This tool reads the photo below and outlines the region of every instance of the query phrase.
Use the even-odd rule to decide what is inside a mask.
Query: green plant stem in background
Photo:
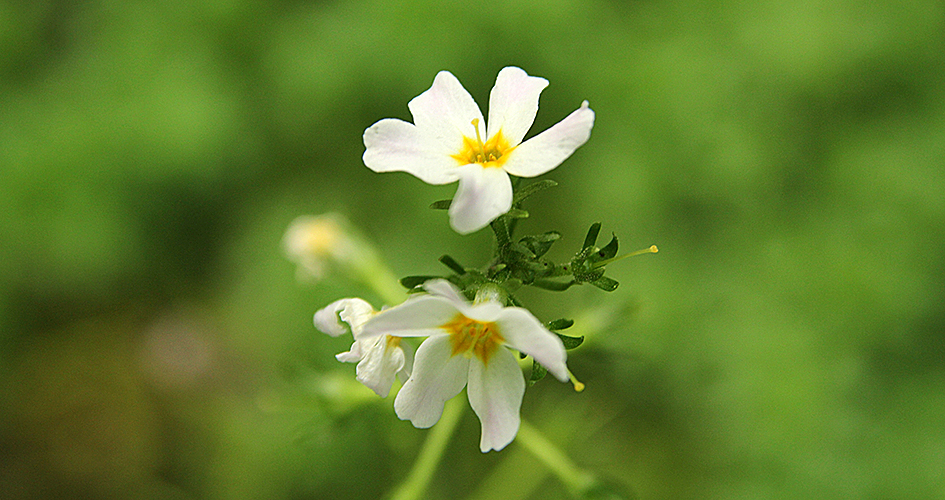
[[[354,270],[357,277],[360,281],[367,285],[384,301],[390,305],[396,305],[403,301],[405,297],[405,292],[399,283],[392,271],[382,262],[378,259],[369,259],[356,265]]]
[[[562,450],[544,436],[541,432],[526,421],[522,420],[517,436],[516,441],[529,451],[551,471],[568,489],[574,496],[579,496],[593,487],[596,483],[594,475],[580,468],[564,454]]]
[[[428,485],[439,463],[465,408],[465,397],[454,397],[446,403],[443,413],[437,424],[433,426],[412,468],[405,479],[390,498],[394,500],[411,500],[423,498]]]

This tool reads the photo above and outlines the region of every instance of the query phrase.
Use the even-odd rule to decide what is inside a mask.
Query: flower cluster
[[[601,225],[593,223],[582,246],[570,261],[556,264],[544,256],[561,235],[555,231],[513,239],[516,222],[529,214],[521,207],[525,199],[557,184],[547,179],[522,186],[521,180],[553,170],[589,139],[595,115],[586,102],[556,125],[523,141],[537,114],[539,95],[549,82],[513,66],[501,69],[490,96],[488,122],[473,99],[452,74],[444,70],[435,76],[432,87],[408,103],[414,122],[383,118],[364,132],[364,164],[375,172],[405,171],[430,184],[459,183],[454,199],[432,203],[432,208],[447,209],[451,226],[462,235],[490,226],[497,241],[493,260],[482,268],[466,268],[447,255],[440,259],[452,272],[445,276],[409,276],[399,281],[410,293],[403,303],[378,311],[361,298],[340,299],[315,313],[315,326],[332,337],[351,332],[354,341],[349,351],[336,355],[340,361],[357,363],[357,379],[379,395],[386,398],[398,376],[403,384],[393,402],[397,416],[419,428],[431,427],[441,418],[445,402],[465,390],[482,427],[480,450],[502,450],[516,437],[520,424],[520,408],[527,383],[519,361],[531,357],[530,384],[550,373],[561,382],[572,381],[578,391],[584,387],[568,371],[566,351],[580,345],[584,337],[570,337],[557,333],[574,323],[564,318],[543,324],[514,297],[515,290],[527,285],[560,292],[583,282],[611,292],[618,283],[604,274],[606,264],[618,259],[616,236],[602,248],[595,246]],[[288,238],[287,247],[294,249],[311,246],[309,238]],[[423,339],[414,355],[409,339]]]

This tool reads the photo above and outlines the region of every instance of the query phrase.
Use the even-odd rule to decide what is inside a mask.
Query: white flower
[[[416,428],[427,428],[436,423],[442,414],[445,402],[455,396],[466,386],[469,400],[482,425],[480,448],[483,452],[502,449],[514,439],[520,424],[520,409],[525,388],[524,376],[517,362],[517,354],[509,350],[506,346],[530,355],[560,380],[567,381],[566,352],[560,339],[548,330],[526,309],[515,307],[504,307],[493,299],[471,304],[463,298],[458,290],[445,280],[432,280],[423,285],[429,294],[417,297],[372,316],[362,327],[363,338],[381,335],[408,337],[429,336],[417,350],[413,372],[396,397],[394,407],[399,418],[411,421]]]
[[[363,326],[367,320],[377,313],[370,304],[359,298],[348,298],[335,301],[317,312],[314,317],[315,326],[323,332],[332,336],[338,336],[351,331],[355,340],[349,351],[337,354],[336,359],[343,362],[358,363],[356,368],[357,380],[382,397],[386,397],[389,393],[395,377],[399,373],[402,380],[408,379],[411,353],[403,348],[400,337],[382,335],[363,338]]]
[[[364,132],[365,151],[363,162],[375,172],[405,171],[428,183],[438,185],[459,181],[459,186],[449,210],[451,225],[458,233],[465,234],[479,230],[510,209],[513,197],[509,174],[520,177],[533,177],[546,173],[559,165],[589,138],[595,115],[585,100],[580,108],[552,127],[522,143],[537,114],[539,94],[549,83],[545,79],[528,75],[518,67],[506,67],[500,71],[490,95],[488,125],[474,100],[450,71],[440,71],[430,88],[408,103],[414,124],[395,119],[382,119]]]

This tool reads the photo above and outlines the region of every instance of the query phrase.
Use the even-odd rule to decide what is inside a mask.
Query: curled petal
[[[376,339],[374,345],[369,348],[357,366],[357,380],[371,389],[382,398],[388,395],[396,375],[403,369],[405,362],[405,357],[402,349],[388,341],[386,335]]]
[[[315,313],[314,320],[315,327],[324,333],[337,337],[351,330],[356,336],[365,321],[374,313],[373,307],[363,299],[357,298],[345,298],[333,302]],[[346,326],[342,321],[348,324]]]
[[[514,439],[520,424],[520,409],[525,388],[524,377],[513,353],[502,347],[489,361],[488,365],[484,365],[476,358],[470,361],[467,392],[470,404],[480,420],[482,429],[480,448],[483,453],[492,449],[501,450]]]
[[[519,351],[531,356],[563,383],[569,380],[566,364],[567,355],[562,342],[560,338],[545,328],[538,319],[525,309],[514,307],[510,307],[503,310],[500,318],[495,321],[507,345]]]
[[[449,211],[451,225],[459,234],[468,234],[483,228],[499,216],[507,212],[511,208],[512,198],[512,190],[511,181],[507,173],[502,168],[484,167],[479,164],[471,164],[456,169],[459,179],[459,185],[455,196],[450,206]]]
[[[510,174],[521,177],[534,177],[552,170],[570,156],[574,151],[588,140],[594,121],[594,113],[589,107],[585,100],[580,108],[550,128],[519,145],[509,154],[502,167]]]
[[[451,151],[431,142],[429,137],[421,133],[415,125],[396,119],[382,119],[364,131],[363,139],[366,148],[363,158],[364,164],[377,173],[397,171],[407,172],[427,183],[436,185],[454,182],[458,179],[455,174],[456,160],[450,157]]]
[[[420,133],[453,154],[460,149],[464,137],[475,137],[476,133],[471,122],[475,119],[479,120],[480,133],[484,133],[484,126],[480,109],[472,97],[463,87],[455,76],[447,71],[441,71],[436,75],[432,87],[410,101],[408,106]]]
[[[520,68],[514,67],[506,67],[500,71],[490,95],[489,107],[488,130],[487,134],[489,139],[500,130],[513,146],[520,143],[533,123],[538,110],[539,95],[548,84],[547,80],[543,78],[530,76]]]
[[[401,420],[410,420],[416,428],[427,428],[435,424],[442,414],[445,402],[458,394],[466,384],[470,360],[462,356],[451,356],[451,347],[448,335],[438,335],[426,339],[417,350],[412,374],[398,393],[394,403],[395,412]]]

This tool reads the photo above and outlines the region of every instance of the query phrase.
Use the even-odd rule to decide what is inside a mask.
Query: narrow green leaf
[[[600,222],[596,222],[591,225],[585,239],[584,244],[582,248],[585,249],[595,246],[596,241],[600,232],[601,224]]]
[[[556,281],[545,279],[538,279],[533,282],[532,285],[540,288],[552,291],[562,291],[566,290],[576,283],[574,281],[564,282]]]
[[[433,203],[430,206],[431,209],[446,210],[451,206],[452,199],[449,200],[440,200]]]
[[[588,282],[591,284],[605,291],[610,292],[614,291],[618,287],[619,283],[615,280],[605,276],[601,276],[595,280]]]
[[[556,182],[552,180],[542,180],[529,184],[514,194],[513,201],[513,205],[519,203],[532,195],[549,188],[557,186]]]
[[[460,275],[465,274],[466,272],[465,268],[448,255],[444,255],[440,257],[439,261],[448,267],[455,272]]]
[[[520,209],[512,208],[504,215],[510,218],[515,219],[529,218],[529,213],[525,210]]]
[[[547,326],[549,330],[555,331],[562,330],[569,328],[574,325],[574,320],[562,318],[548,322]]]
[[[555,333],[562,341],[566,350],[570,350],[575,348],[581,345],[584,340],[584,336],[578,337],[572,337],[563,335],[559,333]]]
[[[438,276],[431,276],[418,275],[414,276],[408,276],[400,279],[400,284],[407,289],[411,289],[423,284],[427,281],[433,279],[438,278]]]

